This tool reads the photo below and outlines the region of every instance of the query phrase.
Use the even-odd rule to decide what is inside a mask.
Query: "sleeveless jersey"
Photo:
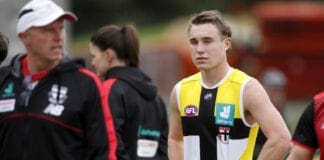
[[[200,72],[182,80],[177,85],[177,95],[179,111],[180,113],[184,139],[184,154],[185,160],[252,160],[255,143],[259,127],[256,123],[252,126],[245,121],[243,113],[242,99],[244,86],[251,77],[244,73],[236,69],[231,69],[217,87],[209,88],[203,87],[201,76]]]

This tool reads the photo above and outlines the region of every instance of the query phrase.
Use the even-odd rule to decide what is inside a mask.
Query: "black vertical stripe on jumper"
[[[216,139],[218,132],[215,122],[214,112],[217,89],[205,89],[203,87],[200,96],[199,108],[199,112],[198,116],[188,117],[182,117],[182,124],[184,132],[184,136],[192,135],[196,135],[200,137],[200,148],[201,160],[216,160],[216,150],[217,152],[216,145]]]
[[[216,154],[217,150],[217,142],[216,138],[218,134],[218,132],[217,128],[215,124],[215,118],[214,114],[215,108],[215,104],[217,92],[217,88],[215,89],[204,89],[203,87],[200,100],[200,108],[199,117],[202,123],[206,124],[206,127],[202,129],[202,134],[204,134],[200,136],[201,159],[202,160],[216,160],[217,158]],[[212,97],[209,96],[211,95]]]

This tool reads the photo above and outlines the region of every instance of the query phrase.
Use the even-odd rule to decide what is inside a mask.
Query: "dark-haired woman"
[[[152,83],[151,79],[138,68],[139,62],[139,42],[136,29],[133,25],[122,27],[114,25],[109,25],[101,28],[92,35],[89,46],[90,50],[90,54],[92,58],[91,63],[94,67],[98,75],[104,79],[104,93],[106,93],[104,100],[110,108],[114,119],[118,139],[117,156],[119,160],[123,159],[131,160],[144,159],[161,160],[168,159],[167,154],[167,143],[168,127],[166,107],[160,96],[158,95],[156,86]]]

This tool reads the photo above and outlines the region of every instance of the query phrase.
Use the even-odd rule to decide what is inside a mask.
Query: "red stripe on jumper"
[[[8,119],[12,119],[26,117],[31,117],[45,120],[50,122],[61,126],[65,128],[73,131],[79,133],[83,132],[82,129],[75,127],[72,126],[55,118],[42,114],[38,113],[14,113],[16,114],[11,114],[1,119],[0,123],[5,120]]]
[[[79,69],[79,71],[88,75],[93,78],[100,92],[101,97],[101,101],[104,119],[105,119],[106,131],[108,135],[107,137],[108,139],[109,149],[108,160],[117,160],[116,154],[117,150],[117,138],[114,125],[113,119],[111,114],[109,105],[107,103],[108,98],[107,91],[108,89],[109,91],[113,82],[112,81],[109,87],[109,88],[105,88],[105,84],[106,84],[105,82],[103,87],[101,83],[101,82],[97,76],[92,72],[84,68]]]
[[[31,117],[35,117],[40,119],[44,119],[51,122],[59,125],[64,127],[65,128],[73,131],[79,133],[83,132],[83,130],[79,128],[71,126],[71,125],[66,124],[66,123],[59,120],[55,118],[45,115],[37,113],[27,113],[27,115]]]

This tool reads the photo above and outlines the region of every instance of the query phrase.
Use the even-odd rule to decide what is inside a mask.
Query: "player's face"
[[[207,24],[192,25],[190,30],[189,33],[189,42],[191,53],[192,59],[194,63],[199,70],[208,70],[217,67],[222,64],[227,63],[226,58],[226,50],[230,47],[231,39],[229,38],[223,38],[220,33],[218,28],[214,25],[210,23],[205,23]]]

